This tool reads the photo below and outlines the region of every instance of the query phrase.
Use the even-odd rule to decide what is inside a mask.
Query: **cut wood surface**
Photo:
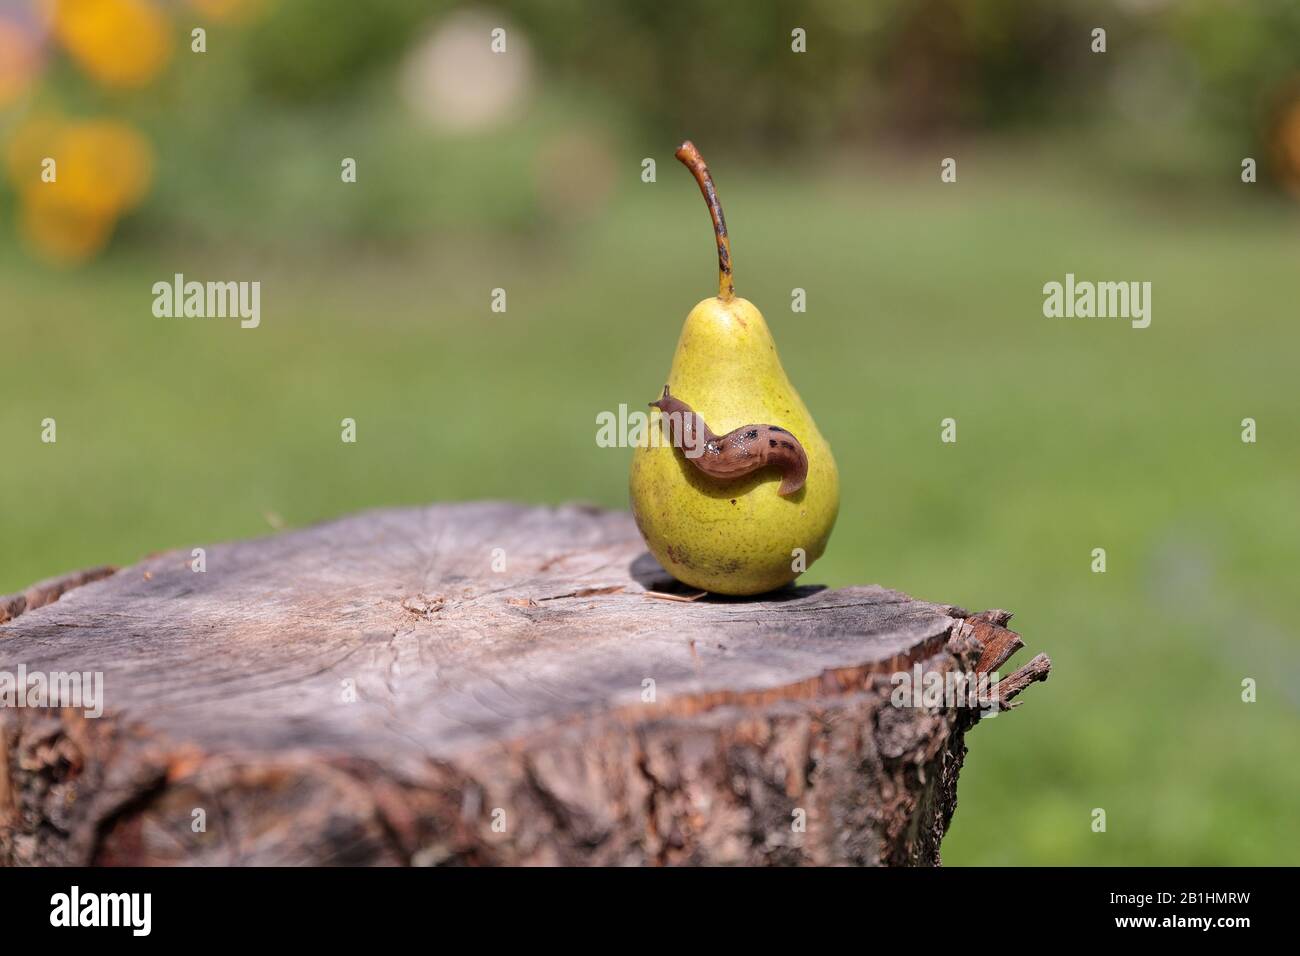
[[[0,603],[0,672],[103,674],[103,717],[74,708],[0,707],[0,863],[203,864],[411,863],[596,864],[773,863],[934,864],[955,805],[957,775],[977,712],[966,707],[892,707],[893,674],[921,665],[926,672],[994,671],[1023,645],[1000,610],[976,615],[875,586],[828,590],[804,585],[753,600],[697,596],[673,583],[646,552],[629,514],[582,507],[532,508],[497,502],[370,512],[299,531],[205,548],[203,572],[193,570],[191,549],[160,554],[123,570],[97,569],[44,583]],[[997,686],[1003,706],[1051,666],[1041,655]]]

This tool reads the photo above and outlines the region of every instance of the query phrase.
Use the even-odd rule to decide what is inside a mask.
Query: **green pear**
[[[839,509],[838,475],[831,451],[781,365],[771,333],[759,309],[734,293],[729,237],[712,179],[697,149],[688,140],[675,154],[695,174],[713,219],[719,259],[719,295],[699,302],[687,316],[673,360],[663,398],[650,413],[649,427],[634,450],[630,479],[631,504],[636,523],[651,553],[675,578],[694,588],[727,595],[756,595],[790,583],[823,553]],[[806,454],[806,475],[794,492],[775,465],[761,465],[754,449],[737,443],[760,434],[763,450],[787,431]],[[698,415],[710,440],[706,451],[674,446],[665,403],[671,394],[674,407],[684,404]],[[731,466],[711,465],[711,456],[731,456]],[[735,478],[737,455],[742,466],[755,468]]]

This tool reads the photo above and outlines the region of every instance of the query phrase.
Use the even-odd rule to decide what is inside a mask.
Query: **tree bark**
[[[898,707],[890,703],[897,672],[992,673],[1023,645],[1000,610],[976,615],[878,587],[794,587],[755,600],[697,596],[675,584],[646,552],[629,515],[577,506],[545,508],[475,503],[372,512],[273,537],[211,546],[199,572],[189,549],[156,555],[126,570],[98,569],[34,586],[0,604],[0,672],[102,674],[102,718],[75,707],[0,706],[0,864],[938,864],[975,709],[963,706]],[[1042,654],[996,686],[1000,708],[1051,667]]]

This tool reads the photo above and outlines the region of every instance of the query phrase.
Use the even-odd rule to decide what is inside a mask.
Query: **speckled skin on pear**
[[[734,481],[721,481],[702,474],[668,443],[658,410],[651,410],[649,430],[634,452],[630,480],[631,503],[636,522],[653,556],[680,581],[694,588],[729,595],[751,595],[773,590],[796,579],[794,550],[803,549],[808,567],[823,553],[837,515],[839,499],[838,473],[829,447],[782,368],[772,336],[760,312],[748,300],[711,297],[700,302],[690,313],[681,334],[667,382],[673,395],[690,404],[719,435],[751,422],[775,425],[792,432],[805,449],[810,467],[804,488],[785,498],[777,494],[781,476],[768,467]]]

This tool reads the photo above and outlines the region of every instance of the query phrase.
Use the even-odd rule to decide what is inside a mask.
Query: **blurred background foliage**
[[[1063,136],[1081,163],[1104,162],[1111,176],[1228,189],[1223,169],[1255,156],[1266,188],[1300,189],[1300,5],[1284,0],[1242,5],[1215,0],[1038,3],[1033,0],[915,0],[716,3],[501,2],[491,9],[416,0],[376,0],[363,4],[287,0],[5,0],[0,13],[0,123],[9,146],[6,188],[19,209],[17,228],[38,256],[80,262],[103,251],[122,216],[150,236],[222,242],[241,229],[249,242],[303,232],[303,199],[317,187],[300,170],[318,164],[321,150],[366,143],[373,188],[316,210],[309,232],[316,243],[409,238],[442,227],[546,228],[571,215],[568,200],[548,204],[546,189],[606,178],[615,159],[703,128],[734,152],[773,163],[886,151],[899,154],[974,137]],[[53,203],[24,149],[49,135],[67,145],[64,175],[91,182],[128,163],[150,188],[110,204],[74,197]],[[483,163],[520,150],[570,164],[528,180],[492,175]],[[479,40],[498,23],[515,34],[511,56],[496,58]],[[1086,39],[1103,22],[1119,55],[1094,55]],[[790,54],[791,23],[812,37],[809,55]],[[191,52],[196,25],[214,34],[205,54]],[[169,162],[152,168],[151,154],[165,146]],[[88,133],[97,137],[83,156],[77,146]]]
[[[876,581],[933,600],[1013,608],[1031,651],[1048,650],[1057,668],[1019,712],[975,729],[945,859],[950,863],[1295,863],[1300,656],[1289,598],[1300,564],[1300,429],[1295,402],[1295,267],[1300,187],[1300,6],[1291,1],[879,0],[439,3],[426,0],[0,0],[0,593],[70,569],[309,523],[363,507],[480,497],[625,505],[628,453],[595,447],[595,414],[657,394],[683,316],[714,284],[711,237],[695,186],[670,157],[679,139],[693,137],[713,165],[732,229],[739,290],[767,313],[787,366],[840,460],[845,504],[828,552],[805,579],[835,585]],[[1153,327],[1044,320],[1040,288],[1065,274],[1154,283]],[[154,319],[151,285],[172,276],[262,281],[263,325]],[[959,443],[939,444],[939,419],[958,418]],[[358,444],[337,441],[342,416],[358,419]],[[958,183],[939,183],[939,159],[958,158]],[[1244,416],[1261,423],[1258,445],[1238,440]],[[488,311],[490,289],[508,289],[508,313]],[[1242,157],[1258,159],[1260,182],[1242,184]],[[808,289],[808,313],[788,311],[793,287]],[[58,444],[38,442],[44,417],[58,420]],[[1260,681],[1259,703],[1240,702],[1244,677]],[[1108,547],[1108,573],[1088,571],[1096,546]],[[1108,29],[1106,54],[1089,51],[1095,26]],[[793,28],[807,31],[807,54],[790,52]],[[340,181],[343,158],[357,159],[357,183]],[[657,159],[657,182],[641,181],[643,157]],[[507,53],[488,47],[495,27],[506,28]],[[1107,833],[1090,829],[1096,807],[1108,811]]]

